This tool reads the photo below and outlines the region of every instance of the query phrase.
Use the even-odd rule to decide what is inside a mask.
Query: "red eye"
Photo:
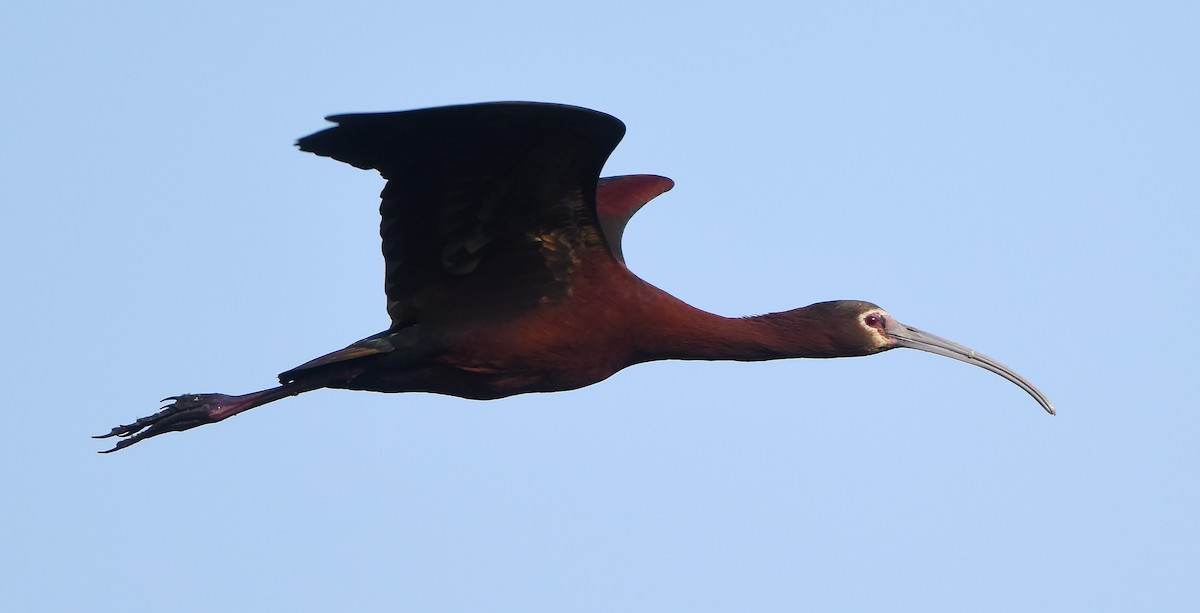
[[[882,316],[876,313],[872,313],[865,315],[864,322],[869,326],[877,328],[882,328],[882,324],[883,320]]]

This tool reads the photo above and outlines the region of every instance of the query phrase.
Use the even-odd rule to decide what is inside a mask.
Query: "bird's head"
[[[854,355],[868,355],[898,348],[910,348],[956,359],[988,370],[1012,382],[1027,392],[1050,414],[1056,414],[1055,408],[1048,398],[1030,382],[1002,363],[967,347],[899,322],[890,313],[870,302],[842,300],[811,305],[804,310],[819,313],[836,337],[837,344],[852,351]]]

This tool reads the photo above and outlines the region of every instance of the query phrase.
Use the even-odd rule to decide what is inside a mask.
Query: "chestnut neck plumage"
[[[728,318],[703,311],[671,298],[674,303],[667,309],[660,303],[655,310],[655,325],[642,328],[654,331],[638,340],[640,361],[667,359],[759,361],[788,358],[828,358],[867,355],[878,351],[847,340],[855,338],[844,326],[854,325],[854,320],[832,319],[824,303],[781,312],[738,318]]]

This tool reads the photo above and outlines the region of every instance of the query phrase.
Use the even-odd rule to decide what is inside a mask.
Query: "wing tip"
[[[612,115],[583,107],[557,103],[525,101],[503,101],[453,105],[392,112],[335,114],[324,118],[335,125],[298,139],[294,145],[302,151],[340,160],[361,168],[376,168],[374,154],[385,148],[415,140],[427,140],[438,134],[466,134],[508,130],[510,125],[522,130],[568,130],[575,131],[611,151],[622,139],[626,130],[625,124]],[[361,153],[370,151],[372,155],[365,157]]]

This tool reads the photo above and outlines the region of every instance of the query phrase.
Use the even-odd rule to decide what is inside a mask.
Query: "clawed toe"
[[[115,427],[108,433],[94,437],[98,439],[113,437],[121,437],[114,447],[100,453],[110,453],[127,447],[147,438],[168,432],[187,430],[199,426],[220,421],[255,407],[284,398],[322,387],[319,382],[308,381],[290,383],[285,385],[238,396],[219,394],[188,394],[170,397],[162,401],[173,401],[153,415],[138,419],[131,424]]]
[[[158,413],[138,419],[131,424],[115,427],[108,433],[92,437],[99,439],[113,437],[123,437],[114,447],[99,453],[110,453],[127,447],[145,439],[167,432],[182,431],[219,420],[218,412],[223,401],[231,400],[231,397],[219,394],[185,394],[187,395],[168,397],[162,401],[174,401],[164,407]]]

